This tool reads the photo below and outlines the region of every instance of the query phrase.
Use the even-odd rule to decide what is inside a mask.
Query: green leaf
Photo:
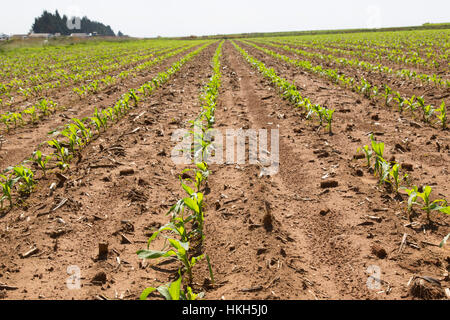
[[[187,192],[189,196],[193,196],[192,195],[194,192],[194,190],[190,187],[187,185],[183,183],[181,184],[183,189]]]
[[[172,300],[171,293],[170,295],[169,287],[166,285],[164,285],[159,287],[158,286],[157,291],[167,300]]]
[[[441,212],[449,215],[450,215],[450,207],[444,207],[438,210]]]
[[[140,296],[140,300],[147,300],[148,296],[153,292],[157,290],[157,288],[156,288],[151,287],[147,288],[142,292]]]
[[[137,252],[137,253],[140,259],[155,259],[163,257],[168,257],[176,254],[175,253],[172,250],[168,251],[163,251],[145,250],[141,250]]]
[[[196,213],[199,213],[199,207],[196,201],[191,198],[185,198],[183,200],[187,207],[189,208]]]
[[[180,300],[180,296],[181,286],[182,277],[180,276],[178,280],[172,283],[171,284],[169,288],[169,293],[171,297],[171,300]]]

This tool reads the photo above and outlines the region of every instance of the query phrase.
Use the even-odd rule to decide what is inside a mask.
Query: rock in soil
[[[331,181],[327,181],[321,182],[321,183],[320,187],[324,189],[327,188],[334,188],[338,187],[339,184],[338,181],[334,180],[329,180]]]
[[[371,247],[371,249],[373,254],[380,259],[385,259],[387,256],[387,254],[386,250],[379,245],[376,244]]]
[[[95,284],[105,284],[107,281],[107,276],[105,272],[101,271],[100,271],[92,278],[91,282]]]
[[[444,298],[445,296],[444,290],[442,288],[439,284],[432,281],[428,281],[423,278],[417,277],[413,282],[409,291],[410,296],[415,298],[427,300],[440,299]]]

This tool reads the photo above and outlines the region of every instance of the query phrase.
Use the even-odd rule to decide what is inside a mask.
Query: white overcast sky
[[[34,0],[2,0],[0,4],[0,33],[12,34],[27,33],[30,29],[35,17],[40,15],[44,9],[53,12],[58,9],[61,14],[78,14],[111,26],[115,32],[121,31],[132,36],[144,37],[222,34],[252,32],[268,32],[371,27],[382,27],[420,25],[426,22],[450,22],[450,0],[342,0],[338,1],[326,0],[295,1],[291,0],[163,0],[156,1],[147,0]]]

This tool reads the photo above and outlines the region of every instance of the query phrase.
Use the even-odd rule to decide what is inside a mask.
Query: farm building
[[[28,36],[31,38],[43,38],[47,39],[52,37],[54,35],[47,33],[32,33]]]
[[[21,39],[27,39],[28,37],[28,35],[26,34],[14,34],[16,35],[12,35],[11,38],[12,39],[16,40]]]
[[[70,37],[83,38],[89,37],[90,35],[86,33],[72,33],[70,36]]]

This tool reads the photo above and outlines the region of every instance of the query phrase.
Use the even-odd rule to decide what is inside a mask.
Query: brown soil
[[[203,251],[210,256],[216,283],[211,285],[205,260],[199,264],[194,275],[194,290],[206,292],[206,299],[442,299],[442,288],[449,288],[448,272],[450,267],[449,250],[435,247],[449,231],[448,218],[440,214],[432,214],[433,224],[428,224],[420,213],[413,215],[413,225],[406,219],[404,203],[382,188],[366,169],[364,160],[353,160],[357,148],[367,143],[369,131],[386,143],[386,154],[412,166],[411,182],[420,185],[431,184],[436,195],[450,200],[448,133],[431,127],[413,127],[410,120],[317,77],[309,75],[246,46],[250,53],[289,80],[294,80],[303,95],[318,103],[335,108],[334,135],[329,135],[313,121],[307,121],[288,102],[281,99],[270,83],[254,70],[227,41],[224,45],[222,63],[223,80],[216,113],[217,128],[280,129],[280,173],[270,177],[260,177],[261,168],[255,165],[213,165],[207,198],[206,235]],[[0,282],[18,289],[4,292],[5,299],[94,299],[101,295],[110,299],[136,299],[145,287],[160,285],[175,277],[179,265],[174,261],[141,262],[135,252],[146,247],[146,240],[156,228],[168,221],[167,210],[182,195],[176,175],[185,167],[173,165],[169,157],[174,144],[169,137],[175,129],[189,127],[187,122],[199,113],[198,94],[211,75],[210,62],[217,44],[209,47],[187,64],[161,89],[124,119],[91,144],[73,164],[63,185],[50,195],[48,186],[59,179],[53,175],[39,181],[39,188],[26,202],[26,208],[16,208],[0,219]],[[67,268],[76,264],[81,270],[81,290],[67,290]],[[367,286],[370,265],[381,269],[380,289],[371,290]],[[108,254],[105,260],[98,260],[98,247],[101,242],[108,242]],[[336,180],[337,187],[323,189],[320,184]],[[440,288],[427,286],[430,278],[438,280]],[[25,258],[20,256],[34,248],[40,250]],[[160,240],[151,246],[158,249],[164,244]],[[408,235],[402,247],[403,234]]]

